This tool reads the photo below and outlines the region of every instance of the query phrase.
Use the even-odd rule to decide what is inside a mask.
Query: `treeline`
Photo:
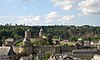
[[[28,29],[32,30],[31,31],[32,37],[38,37],[39,30],[42,28],[44,30],[44,34],[46,35],[50,34],[53,35],[53,38],[57,38],[55,39],[60,38],[62,39],[60,40],[64,40],[64,39],[68,40],[75,41],[79,38],[81,37],[82,38],[86,40],[86,39],[89,40],[87,39],[92,40],[99,40],[100,38],[100,26],[91,26],[87,25],[79,26],[73,26],[75,25],[67,26],[68,25],[64,26],[62,25],[58,26],[60,25],[50,26],[32,26],[18,25],[14,25],[16,26],[11,25],[7,24],[9,25],[6,24],[5,26],[1,25],[0,26],[0,39],[13,38],[17,39],[22,38],[24,38],[24,32]]]

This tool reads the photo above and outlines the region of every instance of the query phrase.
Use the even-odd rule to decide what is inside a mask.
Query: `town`
[[[0,0],[0,60],[100,60],[100,0]]]
[[[100,60],[100,38],[96,38],[100,36],[100,34],[97,32],[95,32],[96,30],[96,28],[99,29],[96,31],[99,31],[100,33],[100,27],[88,26],[90,25],[78,26],[55,26],[57,25],[53,26],[31,26],[33,27],[29,26],[20,25],[14,26],[8,25],[2,26],[1,24],[0,29],[1,29],[0,32],[1,37],[0,44],[0,60]],[[16,33],[15,34],[15,36],[12,36],[11,32],[18,32]],[[45,28],[49,28],[47,30],[50,30],[48,34],[46,30]],[[94,40],[92,40],[95,35],[96,39]],[[95,28],[94,32],[91,32],[93,29],[94,28]],[[55,32],[53,29],[56,28],[54,30],[59,29]],[[21,35],[19,34],[23,33],[22,36],[22,37],[20,37]],[[80,30],[80,27],[81,27],[82,31],[78,31]],[[35,29],[30,29],[29,27],[33,28]],[[22,29],[24,29],[25,27],[25,30],[22,31]],[[60,35],[58,35],[56,36],[55,33]],[[65,31],[63,34],[63,29]],[[74,37],[70,36],[73,35]],[[53,32],[52,34],[52,30],[53,30]],[[34,34],[36,33],[37,35]],[[38,31],[37,29],[38,27]],[[73,31],[72,29],[73,27]],[[62,30],[60,30],[61,28]],[[26,28],[27,27],[29,28]],[[65,27],[67,28],[64,28]],[[78,30],[75,30],[76,29]],[[90,31],[87,31],[88,30]],[[57,32],[58,31],[60,32]],[[54,33],[54,36],[53,34]],[[62,34],[59,34],[60,33]],[[16,35],[17,34],[17,37]],[[76,37],[78,38],[75,38]]]

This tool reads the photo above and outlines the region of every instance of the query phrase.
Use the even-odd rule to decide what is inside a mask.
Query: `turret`
[[[29,29],[25,31],[25,38],[31,38],[31,31]]]
[[[28,38],[24,38],[23,42],[23,46],[30,46],[31,44],[29,39]]]
[[[43,38],[43,33],[44,33],[42,28],[41,28],[39,33],[39,37],[42,38]]]

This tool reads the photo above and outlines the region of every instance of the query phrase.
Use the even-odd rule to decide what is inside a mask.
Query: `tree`
[[[42,60],[48,60],[51,54],[50,52],[46,52],[44,57],[46,57]]]
[[[47,37],[46,41],[47,39],[47,45],[52,45],[53,43],[52,42],[53,36],[50,34],[48,34]]]

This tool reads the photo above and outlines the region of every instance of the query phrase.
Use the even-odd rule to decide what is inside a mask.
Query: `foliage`
[[[47,45],[52,45],[54,43],[52,42],[53,36],[50,34],[48,34],[47,37],[46,41],[47,39]]]
[[[48,60],[51,54],[50,52],[46,52],[45,54],[45,58],[42,60]]]
[[[31,43],[36,46],[41,46],[46,45],[46,40],[37,40]]]
[[[17,46],[22,45],[22,42],[20,42],[15,45]]]
[[[53,37],[54,38],[56,39],[60,37],[58,36],[63,36],[61,37],[63,41],[64,39],[67,40],[76,41],[78,37],[88,38],[89,36],[91,39],[92,40],[96,40],[100,39],[99,36],[100,38],[100,26],[91,26],[87,25],[79,26],[75,26],[73,25],[69,26],[65,25],[67,26],[64,26],[60,25],[62,26],[57,25],[51,26],[32,26],[18,25],[17,24],[14,26],[13,26],[10,24],[5,24],[5,26],[1,25],[0,26],[0,39],[3,40],[1,39],[12,38],[19,39],[20,38],[24,38],[24,32],[28,29],[32,30],[31,31],[32,37],[37,37],[38,35],[39,30],[40,30],[42,27],[46,36],[49,34],[51,34]]]

